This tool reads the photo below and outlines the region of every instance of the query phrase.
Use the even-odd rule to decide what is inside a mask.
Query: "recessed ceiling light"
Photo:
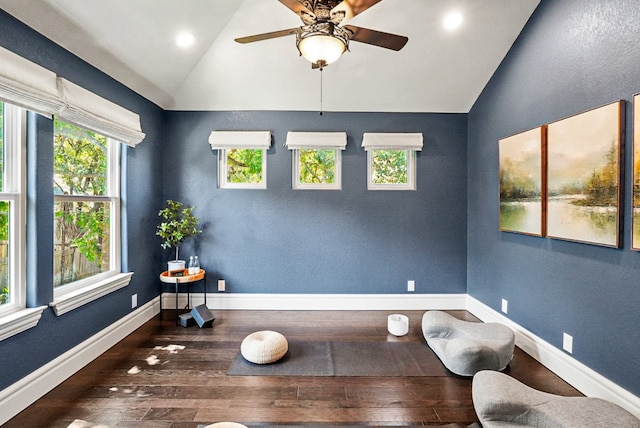
[[[445,16],[443,23],[445,29],[450,30],[454,30],[460,27],[461,23],[462,25],[463,18],[462,14],[458,12],[452,12]]]
[[[176,44],[180,47],[186,48],[193,44],[195,40],[194,36],[190,33],[184,32],[185,33],[180,33],[176,38]]]

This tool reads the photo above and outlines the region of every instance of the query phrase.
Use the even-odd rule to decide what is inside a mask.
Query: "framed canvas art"
[[[545,194],[546,187],[544,178],[546,163],[546,126],[542,126],[499,140],[499,162],[500,206],[499,224],[501,231],[519,233],[537,236],[544,236],[546,223],[544,218],[546,201]]]
[[[633,198],[632,221],[632,231],[631,246],[633,250],[640,250],[640,94],[636,94],[633,99],[634,103],[633,128],[634,129],[633,142]]]
[[[586,243],[614,247],[620,247],[621,190],[622,176],[621,158],[624,115],[624,101],[619,101],[549,124],[547,131],[548,168],[547,173],[547,233],[549,237]]]

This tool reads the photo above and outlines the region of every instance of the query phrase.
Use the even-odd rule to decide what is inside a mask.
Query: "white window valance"
[[[134,147],[144,139],[145,135],[141,130],[139,116],[132,112],[93,93],[63,78],[58,77],[58,89],[64,105],[57,113],[60,119],[115,139],[128,145]]]
[[[288,132],[285,144],[289,150],[308,148],[306,149],[336,149],[345,150],[347,143],[347,134],[344,132]]]
[[[363,137],[362,146],[367,150],[406,150],[421,151],[423,146],[423,135],[420,133],[364,133]]]
[[[54,113],[60,110],[63,105],[58,92],[56,81],[56,74],[0,46],[0,100],[50,117]]]
[[[268,149],[271,144],[271,131],[212,131],[209,138],[209,142],[213,150],[245,148],[258,149]]]
[[[144,139],[145,135],[141,130],[139,116],[132,112],[66,80],[52,72],[0,46],[0,100],[50,117],[54,113],[63,120],[115,139],[131,146],[135,146]]]

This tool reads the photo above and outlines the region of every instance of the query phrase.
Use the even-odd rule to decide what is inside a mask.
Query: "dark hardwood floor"
[[[10,427],[136,427],[191,428],[219,421],[235,421],[250,425],[314,425],[339,426],[343,425],[430,426],[466,426],[477,421],[471,398],[471,380],[453,375],[434,377],[313,377],[227,376],[226,372],[237,354],[242,339],[251,332],[269,329],[281,332],[290,340],[375,341],[413,341],[425,343],[421,331],[421,317],[425,311],[397,311],[410,317],[410,334],[398,338],[387,334],[386,323],[388,311],[213,311],[216,318],[213,328],[183,327],[175,325],[175,312],[165,310],[162,315],[153,319],[4,425]],[[506,373],[537,389],[564,395],[581,395],[576,390],[517,348],[516,353]],[[460,319],[477,320],[466,311],[448,311]]]

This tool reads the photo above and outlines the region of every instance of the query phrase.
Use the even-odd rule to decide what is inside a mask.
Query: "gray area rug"
[[[398,376],[447,376],[448,374],[439,360],[426,344],[411,342],[371,342],[289,341],[289,349],[286,355],[276,363],[260,365],[249,362],[239,353],[226,374],[234,376]]]

